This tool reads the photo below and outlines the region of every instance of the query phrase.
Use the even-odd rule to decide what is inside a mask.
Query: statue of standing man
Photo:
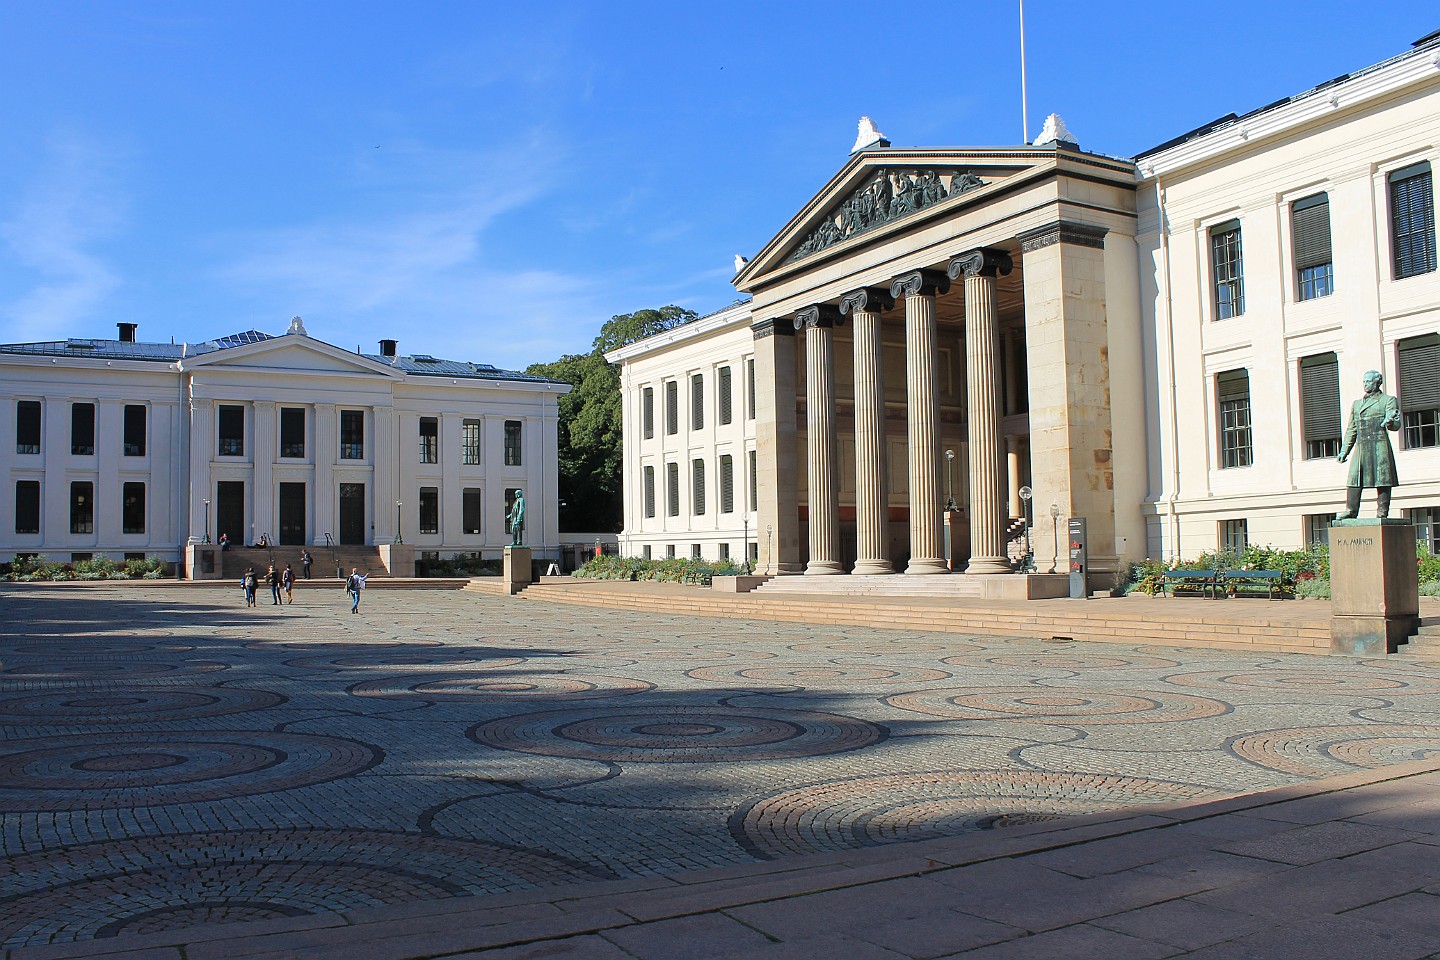
[[[1377,493],[1377,518],[1388,517],[1392,489],[1398,482],[1393,450],[1387,431],[1397,431],[1402,423],[1397,399],[1380,391],[1384,377],[1377,370],[1366,371],[1363,378],[1365,395],[1354,402],[1338,459],[1343,463],[1350,459],[1347,487],[1346,511],[1336,519],[1355,519],[1358,514],[1362,490],[1366,487],[1374,487]]]
[[[512,546],[519,546],[523,544],[523,531],[525,515],[525,503],[523,490],[517,488],[510,513],[506,517],[510,525],[512,537]]]

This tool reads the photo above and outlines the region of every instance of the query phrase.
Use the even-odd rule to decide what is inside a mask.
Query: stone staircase
[[[337,564],[346,576],[354,567],[371,577],[384,578],[391,576],[380,560],[378,548],[374,546],[349,545],[340,547],[314,546],[308,548],[312,556],[312,577],[316,579],[335,578]],[[248,567],[253,567],[258,574],[263,574],[272,562],[281,571],[287,563],[292,566],[297,580],[303,575],[300,559],[304,547],[296,545],[276,546],[267,548],[233,547],[221,553],[221,579],[238,581]]]
[[[1422,618],[1419,630],[1409,640],[1398,647],[1397,656],[1430,660],[1440,659],[1440,618]]]
[[[865,597],[898,599],[931,598],[943,600],[1024,599],[1065,596],[1069,581],[1062,575],[1004,575],[974,576],[951,574],[916,576],[898,574],[885,576],[845,575],[821,576],[792,576],[771,578],[751,592],[759,596],[793,595],[828,597]]]

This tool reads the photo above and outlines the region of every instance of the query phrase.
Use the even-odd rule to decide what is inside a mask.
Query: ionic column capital
[[[797,311],[793,320],[793,326],[795,330],[810,328],[832,328],[842,323],[842,318],[839,310],[833,305],[826,303],[813,305]]]
[[[885,288],[865,287],[850,292],[841,297],[838,307],[840,314],[849,315],[860,312],[877,313],[892,308],[895,302],[894,296]]]
[[[950,285],[950,279],[944,272],[927,269],[920,269],[902,275],[893,279],[890,288],[891,296],[896,299],[905,296],[936,296],[948,292]]]
[[[947,272],[949,278],[953,280],[980,277],[994,277],[1009,274],[1013,268],[1013,260],[1005,250],[989,248],[978,248],[958,255],[950,262]]]

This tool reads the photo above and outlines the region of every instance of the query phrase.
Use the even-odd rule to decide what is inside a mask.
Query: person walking
[[[301,559],[303,578],[307,580],[311,580],[311,575],[312,557],[308,550],[302,551]]]
[[[287,604],[293,604],[293,594],[294,574],[291,566],[287,564],[282,574],[281,583],[285,596]]]
[[[242,577],[241,583],[245,598],[247,607],[255,607],[257,602],[256,597],[258,582],[253,567],[247,569]]]
[[[273,564],[269,565],[266,577],[272,594],[272,605],[281,605],[281,577],[279,573],[275,568]]]
[[[352,603],[351,614],[357,614],[360,600],[360,593],[366,586],[366,576],[359,574],[358,568],[352,568],[352,573],[347,580],[346,589]]]

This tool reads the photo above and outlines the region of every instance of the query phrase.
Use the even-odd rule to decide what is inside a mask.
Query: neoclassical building
[[[121,324],[119,338],[0,345],[0,444],[7,495],[0,498],[0,556],[34,554],[49,558],[154,556],[178,562],[186,544],[226,534],[235,543],[266,539],[280,545],[374,545],[404,542],[423,554],[498,553],[509,539],[505,518],[516,490],[524,490],[528,506],[527,537],[540,556],[558,555],[557,399],[569,385],[480,364],[398,353],[396,341],[382,340],[378,354],[353,353],[309,337],[297,317],[282,337],[251,331],[201,343],[141,342],[132,324]]]
[[[1129,160],[1087,151],[1054,122],[1033,145],[999,148],[898,148],[866,129],[845,166],[746,264],[733,281],[749,301],[616,352],[625,392],[626,520],[622,551],[732,557],[747,537],[765,574],[834,575],[1009,575],[1029,492],[1030,543],[1036,568],[1066,570],[1068,520],[1086,520],[1091,580],[1100,586],[1127,561],[1257,542],[1292,547],[1319,539],[1344,496],[1345,469],[1334,461],[1343,419],[1365,369],[1380,369],[1405,409],[1395,506],[1417,520],[1432,543],[1440,497],[1440,275],[1436,275],[1432,167],[1440,156],[1440,33],[1394,59],[1245,115],[1228,117]]]

